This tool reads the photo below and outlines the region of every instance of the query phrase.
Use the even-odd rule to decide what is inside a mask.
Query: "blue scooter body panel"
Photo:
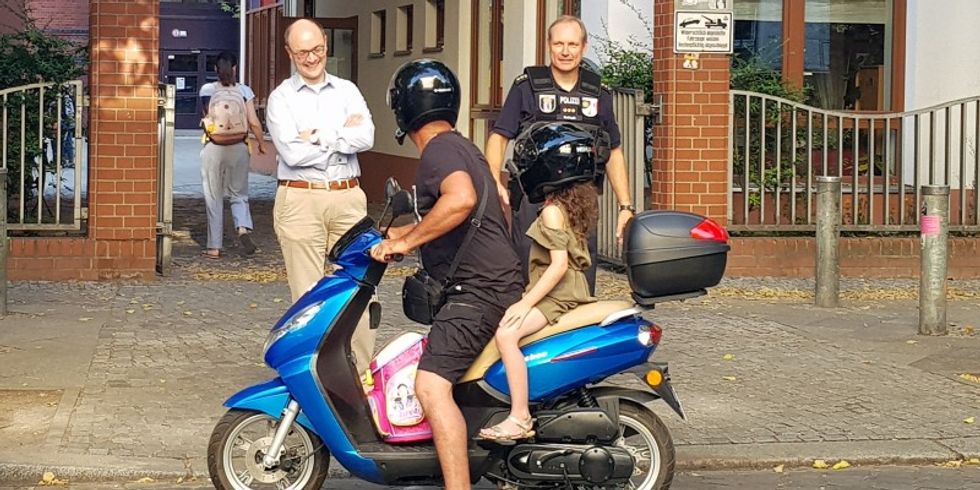
[[[229,398],[224,404],[227,408],[260,411],[278,420],[289,401],[290,394],[287,388],[280,378],[276,378],[245,388]],[[305,428],[313,432],[322,438],[321,434],[316,429],[303,410],[298,415],[296,421]]]
[[[651,324],[640,317],[629,317],[603,327],[597,325],[581,328],[542,339],[521,348],[528,365],[529,401],[536,402],[546,400],[587,384],[595,383],[646,361],[655,347],[641,345],[637,338],[638,327]],[[503,362],[498,361],[487,370],[484,378],[487,383],[499,392],[510,395]]]

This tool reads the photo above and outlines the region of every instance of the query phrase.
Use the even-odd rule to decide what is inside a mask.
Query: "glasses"
[[[323,57],[326,53],[326,48],[323,44],[318,46],[313,48],[314,49],[294,51],[292,48],[288,48],[291,55],[297,60],[306,60],[311,55],[318,59]]]

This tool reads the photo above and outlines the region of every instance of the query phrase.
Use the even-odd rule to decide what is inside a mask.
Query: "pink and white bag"
[[[432,436],[431,428],[425,419],[422,407],[415,395],[415,379],[418,363],[427,340],[423,334],[416,332],[407,332],[393,339],[379,352],[370,365],[372,378],[365,387],[375,424],[383,440],[390,443],[408,443],[431,440]]]

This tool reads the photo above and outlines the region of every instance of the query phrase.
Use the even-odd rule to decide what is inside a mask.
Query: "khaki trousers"
[[[366,215],[366,196],[360,187],[342,190],[308,189],[280,186],[277,190],[274,209],[274,226],[283,254],[293,303],[297,300],[323,277],[326,264],[326,255],[341,236]],[[366,310],[353,334],[351,348],[356,360],[357,373],[363,374],[368,368],[374,352],[376,331],[370,329],[368,314]]]

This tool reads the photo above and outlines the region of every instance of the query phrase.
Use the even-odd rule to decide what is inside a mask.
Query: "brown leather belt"
[[[289,187],[308,189],[335,190],[341,190],[355,188],[359,186],[358,178],[352,178],[350,179],[339,180],[327,182],[319,182],[295,180],[279,180],[277,185]]]

